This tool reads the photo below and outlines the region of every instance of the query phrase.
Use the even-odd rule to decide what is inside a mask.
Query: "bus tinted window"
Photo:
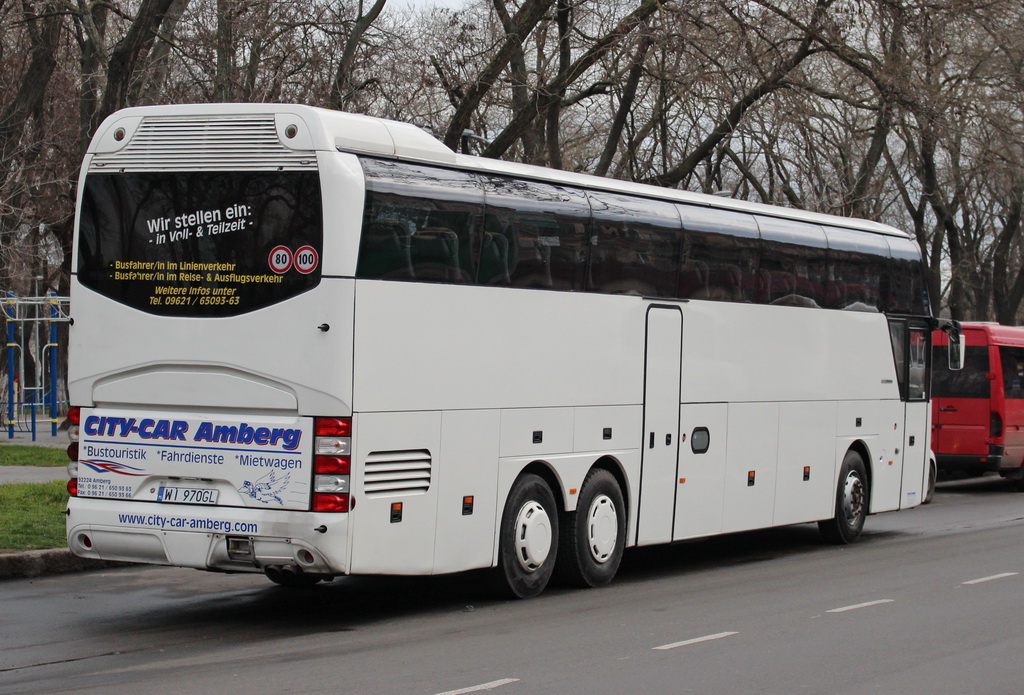
[[[322,209],[318,174],[310,172],[210,172],[89,174],[83,191],[78,254],[78,275],[82,284],[110,298],[149,313],[172,316],[213,317],[235,315],[267,306],[319,285],[322,244]]]
[[[931,315],[930,306],[919,249],[915,241],[887,236],[886,240],[890,248],[891,261],[885,311],[890,313],[899,314]]]
[[[825,304],[826,308],[869,311],[880,311],[882,279],[888,275],[889,254],[888,245],[884,238],[833,227],[824,227],[829,246],[828,255],[828,276],[825,293]]]
[[[367,188],[360,253],[357,266],[357,277],[456,283],[475,282],[480,243],[479,222],[481,218],[483,197],[478,178],[470,173],[393,161],[362,159]]]
[[[932,385],[934,398],[989,398],[991,381],[986,377],[990,370],[988,346],[967,346],[965,350],[964,369],[957,371],[950,371],[948,367],[947,346],[934,346],[932,365]]]
[[[757,221],[761,233],[760,278],[760,301],[767,303],[818,308],[824,304],[824,287],[827,276],[826,267],[826,254],[827,244],[823,230],[817,225],[782,219],[758,216]]]
[[[570,187],[527,180],[490,176],[485,178],[486,208],[485,233],[492,256],[487,271],[481,273],[480,284],[510,284],[514,286],[568,290],[581,290],[585,288],[585,274],[592,235],[590,208],[585,192]]]
[[[744,302],[754,302],[757,298],[757,280],[758,230],[753,217],[743,213],[679,204],[678,208],[684,228],[679,281],[679,297]]]
[[[1001,362],[1005,399],[1024,399],[1024,348],[1000,346],[999,350]]]
[[[668,297],[675,296],[680,244],[680,223],[675,207],[670,203],[604,192],[588,192],[596,233],[596,245],[591,249],[590,290],[608,293],[634,293],[639,295]]]

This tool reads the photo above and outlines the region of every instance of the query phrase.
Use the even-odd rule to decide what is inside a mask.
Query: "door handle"
[[[943,407],[938,410],[941,412],[958,412],[957,408],[952,406],[946,406],[948,407]]]
[[[650,432],[649,437],[649,448],[654,448],[655,444],[655,434],[654,432]]]

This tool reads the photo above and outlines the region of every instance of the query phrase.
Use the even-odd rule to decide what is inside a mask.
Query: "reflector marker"
[[[839,613],[884,604],[894,602],[894,599],[882,599],[874,601],[851,605],[833,609],[826,611],[829,613]]]
[[[687,640],[654,647],[653,650],[668,650],[704,642],[711,641],[738,634],[738,632],[732,631],[728,632],[723,632]]]
[[[462,689],[447,691],[436,695],[462,695],[468,693],[478,692],[492,689],[519,681],[519,679],[511,678],[507,678]]]
[[[1019,575],[1019,573],[1015,572],[1007,572],[990,576],[962,582],[963,585],[972,585]]]

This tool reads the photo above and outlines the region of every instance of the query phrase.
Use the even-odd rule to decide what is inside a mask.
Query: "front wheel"
[[[928,475],[925,494],[921,504],[929,504],[933,499],[936,487],[937,477],[937,467],[934,459],[929,459],[928,466]]]
[[[836,496],[835,513],[834,518],[819,522],[819,529],[825,541],[836,544],[848,544],[853,542],[860,536],[867,515],[869,492],[865,465],[860,455],[854,451],[849,451],[844,458],[840,473]]]
[[[512,598],[530,598],[539,595],[548,584],[554,568],[558,545],[558,516],[555,498],[548,484],[536,474],[526,474],[519,477],[512,486],[503,511],[499,539],[499,564],[497,569],[500,588]]]
[[[621,490],[618,483],[612,474],[602,469],[594,469],[587,476],[582,486],[576,512],[565,516],[561,530],[561,545],[559,552],[557,570],[559,578],[566,583],[581,587],[598,587],[606,585],[613,579],[621,562],[625,543],[625,507]]]

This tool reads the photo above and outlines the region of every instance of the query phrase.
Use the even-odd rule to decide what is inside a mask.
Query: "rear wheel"
[[[826,541],[836,544],[850,544],[860,536],[867,515],[869,492],[865,465],[860,455],[854,451],[849,451],[844,458],[840,473],[836,496],[835,515],[832,519],[819,522],[819,530]]]
[[[554,568],[558,545],[558,515],[554,496],[548,484],[536,474],[526,474],[519,477],[512,486],[503,511],[499,539],[499,564],[497,569],[500,588],[513,598],[529,598],[539,595],[549,582]]]
[[[594,469],[587,476],[582,486],[576,512],[565,516],[562,525],[557,570],[560,579],[569,584],[582,587],[598,587],[606,585],[613,579],[621,562],[625,543],[625,509],[622,494],[618,483],[612,474],[602,469]]]

